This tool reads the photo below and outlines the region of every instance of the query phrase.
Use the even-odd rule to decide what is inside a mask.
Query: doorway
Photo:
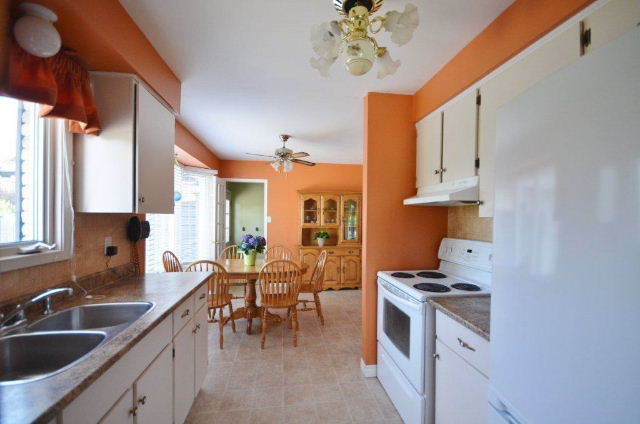
[[[267,180],[231,179],[226,179],[225,214],[225,239],[226,245],[236,244],[240,246],[242,238],[245,234],[259,235],[267,238]]]

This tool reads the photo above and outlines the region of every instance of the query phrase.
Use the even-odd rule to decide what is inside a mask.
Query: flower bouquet
[[[250,234],[243,235],[242,241],[240,245],[240,249],[244,255],[244,262],[246,266],[255,266],[255,264],[257,253],[263,253],[266,245],[266,241],[264,237],[260,236],[254,236]]]

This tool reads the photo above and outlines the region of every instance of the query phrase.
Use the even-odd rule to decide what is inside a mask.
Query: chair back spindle
[[[183,268],[177,256],[173,252],[169,251],[165,251],[162,256],[163,265],[166,272],[183,272]]]

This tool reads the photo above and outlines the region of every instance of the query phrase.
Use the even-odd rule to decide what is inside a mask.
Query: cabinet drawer
[[[484,375],[489,377],[490,361],[490,351],[489,342],[444,314],[440,311],[436,311],[436,338],[463,358]]]
[[[195,295],[192,295],[176,308],[173,313],[173,335],[175,336],[189,321],[195,313],[194,305],[194,301]]]
[[[194,309],[195,311],[199,311],[201,307],[205,305],[207,301],[208,282],[200,286],[196,291],[194,295],[194,304],[195,302]]]

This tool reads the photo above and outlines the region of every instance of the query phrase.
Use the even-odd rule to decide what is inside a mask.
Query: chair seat
[[[297,305],[297,299],[292,302],[290,301],[286,302],[286,301],[279,302],[269,303],[262,302],[260,306],[264,308],[286,308],[293,307]]]
[[[219,297],[211,298],[211,297],[207,299],[208,307],[211,308],[215,308],[225,306],[229,304],[231,302],[232,296],[231,294],[226,294],[221,300]]]
[[[300,289],[300,293],[315,293],[316,291],[316,286],[313,284],[302,284]]]

